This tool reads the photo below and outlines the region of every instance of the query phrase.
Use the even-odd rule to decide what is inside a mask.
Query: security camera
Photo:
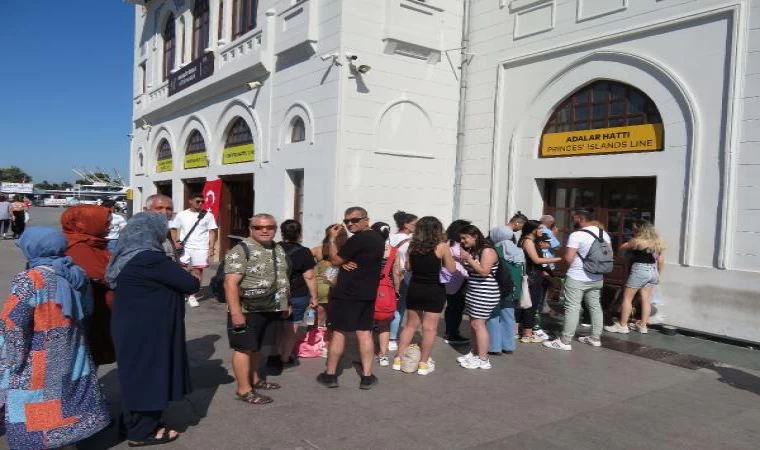
[[[351,61],[354,61],[358,59],[358,56],[350,52],[346,52],[345,55],[346,58]]]
[[[324,54],[320,56],[321,60],[326,61],[331,59],[335,59],[338,57],[338,53],[327,53],[329,54]]]
[[[371,70],[371,66],[367,65],[361,65],[357,68],[357,72],[363,74],[365,74]]]
[[[252,82],[246,83],[246,86],[248,90],[251,90],[256,89],[262,86],[262,83],[258,81],[254,81]]]
[[[146,131],[150,130],[152,127],[147,121],[143,119],[143,123],[141,124],[141,128]]]

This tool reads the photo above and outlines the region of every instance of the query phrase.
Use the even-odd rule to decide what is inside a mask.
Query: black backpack
[[[224,288],[225,266],[225,261],[223,260],[220,264],[215,275],[210,279],[209,287],[219,303],[226,303],[226,296]],[[248,245],[242,242],[236,245],[241,245],[245,254],[246,262],[250,259],[250,251]]]
[[[509,267],[509,263],[506,259],[503,248],[496,246],[495,249],[497,253],[499,265],[497,269],[495,277],[499,286],[502,297],[512,294],[515,289],[515,285]]]

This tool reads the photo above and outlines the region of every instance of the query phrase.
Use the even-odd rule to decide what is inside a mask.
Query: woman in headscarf
[[[489,355],[511,354],[515,349],[515,309],[518,305],[522,290],[522,276],[524,272],[525,257],[523,252],[515,243],[514,231],[508,226],[502,225],[492,229],[490,235],[500,259],[507,264],[508,269],[515,287],[514,292],[502,297],[500,304],[492,313],[490,318],[486,322],[486,326],[489,332]]]
[[[89,322],[88,335],[91,352],[96,366],[116,362],[110,330],[111,308],[113,300],[113,292],[105,281],[105,271],[111,255],[107,249],[108,240],[105,238],[109,231],[111,214],[109,209],[95,205],[78,205],[69,208],[64,212],[61,218],[62,229],[68,243],[67,255],[78,265],[84,269],[90,282],[94,301],[94,308],[92,317]]]
[[[185,338],[185,296],[198,291],[200,282],[165,255],[162,245],[167,231],[166,215],[145,211],[132,217],[120,236],[120,242],[106,270],[106,280],[115,291],[111,327],[116,354],[124,422],[130,447],[162,444],[177,440],[178,433],[160,422],[169,401],[179,401],[191,390]]]
[[[33,227],[26,230],[19,240],[19,246],[28,262],[29,269],[16,275],[11,284],[10,295],[0,315],[0,406],[5,405],[5,431],[10,448],[42,449],[63,447],[91,436],[107,426],[110,419],[87,345],[83,323],[91,310],[87,279],[85,272],[65,256],[67,241],[59,230],[48,227]]]

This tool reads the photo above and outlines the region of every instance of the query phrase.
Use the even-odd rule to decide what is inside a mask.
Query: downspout
[[[460,77],[458,115],[456,142],[454,193],[453,201],[452,220],[460,219],[461,209],[460,204],[461,200],[462,180],[462,167],[464,152],[464,141],[466,109],[467,79],[469,60],[468,48],[469,42],[470,4],[470,0],[463,0],[463,7],[462,32],[460,55]]]

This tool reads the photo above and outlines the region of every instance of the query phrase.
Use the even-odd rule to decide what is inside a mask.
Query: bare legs
[[[326,372],[329,375],[335,375],[341,358],[344,352],[346,338],[344,332],[333,329],[331,338],[329,342]],[[359,346],[360,354],[362,365],[362,372],[364,376],[368,376],[372,374],[372,367],[374,355],[374,343],[372,340],[372,332],[369,330],[357,330],[356,334]]]
[[[421,361],[425,362],[429,361],[431,355],[437,332],[438,325],[441,314],[437,313],[425,312],[422,318],[422,331],[421,354]]]
[[[362,362],[362,371],[364,376],[368,376],[372,375],[372,367],[374,356],[374,343],[372,339],[372,330],[357,330],[356,334],[359,346],[361,362]]]
[[[419,327],[421,323],[421,312],[416,310],[406,310],[406,323],[399,334],[398,341],[398,355],[403,355],[411,343],[412,340],[416,331]]]
[[[378,355],[388,355],[389,350],[390,330],[390,321],[378,321],[377,324],[378,332],[379,350]]]
[[[639,289],[626,287],[624,291],[619,324],[623,326],[627,326],[632,310],[632,306],[633,300],[637,292],[640,292],[641,304],[641,317],[640,326],[646,326],[651,314],[651,305],[652,287],[648,286],[639,290]]]
[[[486,321],[483,319],[472,319],[471,317],[470,323],[472,334],[475,338],[473,341],[473,352],[479,356],[480,358],[484,360],[488,358],[489,335],[486,326]]]
[[[337,370],[338,365],[344,351],[345,345],[345,335],[342,331],[332,330],[331,337],[328,346],[328,354],[326,372],[329,375],[335,375]]]
[[[293,348],[295,344],[299,326],[296,322],[284,321],[283,324],[283,333],[281,337],[281,359],[283,363],[288,362],[292,354]]]
[[[258,372],[259,356],[259,352],[248,351],[244,352],[234,350],[232,359],[233,370],[237,384],[237,393],[243,395],[253,390],[252,384],[257,384],[260,380]]]

